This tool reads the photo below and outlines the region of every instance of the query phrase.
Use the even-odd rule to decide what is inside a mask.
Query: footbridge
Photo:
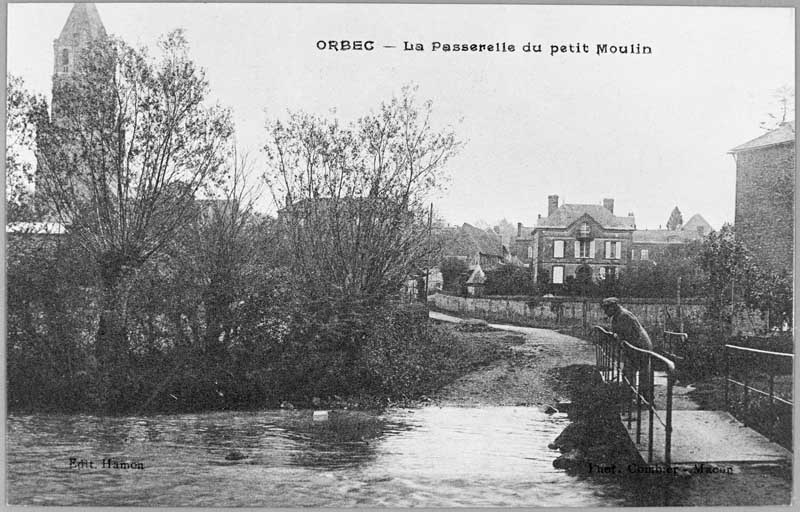
[[[725,410],[700,410],[688,399],[676,400],[676,390],[683,394],[687,388],[676,387],[676,364],[681,364],[680,346],[688,341],[685,334],[665,332],[662,353],[637,348],[597,325],[592,331],[598,370],[606,383],[620,387],[622,400],[620,417],[643,460],[650,464],[678,466],[705,464],[711,466],[740,463],[767,463],[791,461],[792,453],[736,419],[727,409],[734,399],[745,408],[757,399],[771,407],[788,408],[790,415],[792,402],[775,391],[776,377],[786,376],[787,367],[790,380],[793,355],[729,345],[725,345]]]

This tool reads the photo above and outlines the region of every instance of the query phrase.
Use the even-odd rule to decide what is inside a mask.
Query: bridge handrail
[[[730,344],[726,344],[725,347],[731,349],[745,351],[762,354],[771,355],[782,356],[794,358],[794,354],[792,353],[778,352],[768,351],[735,345]]]
[[[725,410],[730,410],[729,390],[730,386],[729,384],[733,384],[742,388],[742,393],[743,411],[747,411],[749,403],[748,390],[768,398],[770,402],[770,407],[775,407],[775,402],[790,406],[793,406],[793,400],[787,400],[774,394],[775,377],[778,373],[774,369],[771,371],[762,370],[762,375],[768,375],[768,391],[751,386],[750,378],[752,375],[745,372],[744,377],[741,382],[732,378],[730,364],[729,351],[738,351],[762,357],[771,357],[776,356],[780,358],[788,358],[792,360],[792,364],[794,364],[794,354],[790,353],[769,351],[730,344],[725,344],[724,349],[725,373],[725,381],[724,396]],[[742,421],[746,423],[746,419],[743,415]]]
[[[675,364],[669,359],[653,351],[637,347],[624,340],[619,340],[617,335],[605,329],[601,326],[594,326],[594,329],[600,330],[605,335],[613,337],[622,343],[622,345],[635,351],[641,353],[646,354],[658,359],[665,364],[668,372],[673,373],[675,372]]]
[[[669,359],[653,351],[636,347],[624,340],[620,340],[617,335],[600,326],[594,326],[593,330],[600,334],[599,340],[595,341],[597,366],[601,369],[601,374],[608,371],[608,381],[614,381],[619,385],[626,385],[633,391],[636,402],[636,444],[641,442],[641,415],[643,406],[647,407],[649,423],[648,438],[648,462],[652,462],[653,458],[654,426],[654,418],[665,427],[665,435],[664,448],[665,462],[668,466],[671,461],[672,417],[672,406],[673,388],[675,380],[675,364]],[[654,378],[652,358],[664,364],[667,370],[666,418],[663,420],[656,412],[653,382]],[[635,370],[639,377],[633,382],[622,368],[628,364],[635,365],[628,352],[637,353],[647,357],[647,384],[642,394],[642,382],[641,367],[634,366]],[[634,413],[632,400],[628,400],[628,429],[632,427]],[[616,348],[610,344],[611,339],[615,341]]]
[[[676,350],[684,347],[688,340],[688,334],[681,332],[677,332],[664,330],[660,350],[666,355],[676,360],[683,360],[684,356],[678,354],[679,350]]]

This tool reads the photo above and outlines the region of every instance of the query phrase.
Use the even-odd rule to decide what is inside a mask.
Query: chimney
[[[548,198],[548,217],[552,215],[558,208],[558,202],[559,196],[557,195],[549,195]]]
[[[614,212],[614,199],[612,198],[604,198],[603,201],[603,206],[612,213]]]
[[[523,226],[521,222],[518,222],[517,227],[517,237],[520,238],[522,237],[522,226]]]

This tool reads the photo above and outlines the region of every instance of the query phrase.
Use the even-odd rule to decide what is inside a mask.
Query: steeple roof
[[[62,41],[69,41],[74,43],[102,37],[106,37],[107,33],[94,3],[75,3],[60,34],[58,39]]]

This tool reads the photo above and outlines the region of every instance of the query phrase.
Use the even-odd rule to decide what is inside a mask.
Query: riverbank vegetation
[[[353,122],[298,112],[267,122],[264,169],[254,169],[234,147],[229,111],[209,102],[210,87],[203,71],[191,61],[185,37],[178,30],[165,37],[155,58],[114,38],[88,46],[75,73],[58,82],[51,112],[12,80],[17,92],[9,97],[10,118],[26,120],[24,141],[37,156],[39,177],[30,208],[15,208],[19,221],[49,221],[65,227],[64,234],[42,233],[37,223],[10,237],[8,248],[8,409],[85,410],[118,413],[266,407],[289,403],[309,406],[359,396],[374,404],[426,394],[459,372],[497,357],[497,346],[471,344],[467,334],[431,324],[426,309],[400,300],[402,284],[430,264],[432,256],[428,236],[428,199],[446,179],[445,165],[461,146],[452,130],[434,120],[432,103],[419,101],[410,86]],[[255,206],[272,197],[277,216],[260,213]],[[10,167],[15,179],[30,169]],[[18,193],[10,198],[16,205],[24,201]]]

